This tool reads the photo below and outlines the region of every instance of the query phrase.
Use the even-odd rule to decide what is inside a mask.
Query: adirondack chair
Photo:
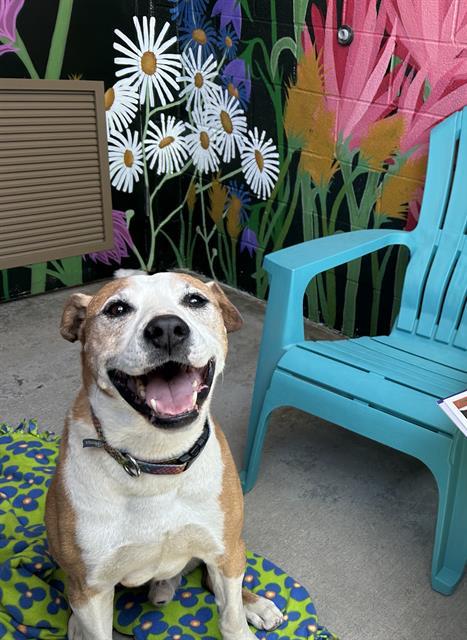
[[[256,482],[268,419],[272,411],[281,406],[295,407],[416,457],[428,466],[437,481],[439,500],[432,566],[432,587],[445,595],[451,594],[462,576],[467,559],[467,440],[438,407],[436,400],[467,388],[467,251],[466,232],[467,210],[467,107],[440,123],[431,132],[427,177],[420,219],[415,231],[368,230],[343,233],[306,242],[268,255],[263,263],[270,276],[270,291],[257,370],[249,427],[244,470],[242,474],[244,490],[249,491]],[[309,281],[319,273],[391,245],[404,245],[409,248],[410,258],[405,277],[400,311],[390,335],[335,341],[304,341],[303,298]]]

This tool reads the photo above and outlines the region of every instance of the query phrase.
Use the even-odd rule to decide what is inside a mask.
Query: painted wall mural
[[[163,2],[114,3],[106,12],[93,6],[105,37],[96,38],[96,52],[106,64],[93,75],[105,79],[110,168],[114,195],[115,250],[75,259],[88,270],[88,279],[109,272],[114,264],[138,265],[146,269],[188,267],[265,297],[268,279],[261,265],[265,253],[297,242],[349,230],[381,227],[413,229],[417,222],[423,189],[429,131],[438,121],[467,104],[467,5],[460,0],[254,0],[167,0]],[[308,288],[305,303],[308,316],[351,334],[386,331],[397,310],[406,254],[393,248],[319,276]],[[35,68],[15,27],[15,18],[34,4],[25,0],[5,0],[6,11],[0,18],[0,70],[3,58],[17,56],[31,75]],[[52,41],[65,50],[72,0],[59,1]],[[45,267],[51,284],[66,282],[66,260]],[[338,43],[337,30],[342,23],[352,26],[353,40],[348,47]],[[74,15],[89,0],[74,0],[72,25],[76,33],[85,26]],[[59,55],[54,57],[53,73],[60,75]],[[73,61],[73,42],[70,38],[65,52]]]

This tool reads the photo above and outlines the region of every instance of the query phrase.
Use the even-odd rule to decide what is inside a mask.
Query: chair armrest
[[[412,244],[411,233],[402,231],[382,229],[374,229],[339,233],[305,242],[268,254],[264,260],[264,268],[271,274],[285,269],[294,272],[299,272],[298,275],[309,280],[319,273],[361,257],[383,248],[393,245],[404,245],[410,248]]]

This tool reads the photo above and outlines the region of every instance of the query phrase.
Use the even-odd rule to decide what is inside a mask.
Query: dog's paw
[[[68,640],[86,640],[85,636],[82,633],[79,628],[79,625],[76,616],[73,614],[69,617],[67,633]]]
[[[168,580],[163,580],[159,581],[155,580],[151,581],[148,598],[151,603],[156,606],[162,606],[169,603],[173,598],[180,583],[181,578],[180,575]]]
[[[282,613],[274,603],[266,598],[259,596],[254,600],[244,603],[244,608],[248,622],[260,630],[264,630],[269,631],[273,630],[282,624],[284,618]]]

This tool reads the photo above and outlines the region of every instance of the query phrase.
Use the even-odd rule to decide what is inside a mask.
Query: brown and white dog
[[[47,497],[46,522],[51,554],[68,575],[67,591],[72,611],[68,629],[70,640],[111,640],[114,587],[120,583],[131,588],[148,583],[150,600],[158,606],[171,600],[182,574],[197,562],[205,562],[219,609],[220,629],[224,640],[253,640],[247,621],[260,629],[270,630],[282,622],[282,614],[272,602],[242,589],[245,559],[242,492],[234,461],[223,433],[209,413],[214,384],[223,371],[227,350],[227,332],[239,329],[243,319],[216,283],[206,284],[190,276],[172,273],[134,275],[109,282],[96,295],[73,294],[65,305],[60,334],[70,341],[81,340],[82,377],[83,385],[66,420],[57,469]]]

